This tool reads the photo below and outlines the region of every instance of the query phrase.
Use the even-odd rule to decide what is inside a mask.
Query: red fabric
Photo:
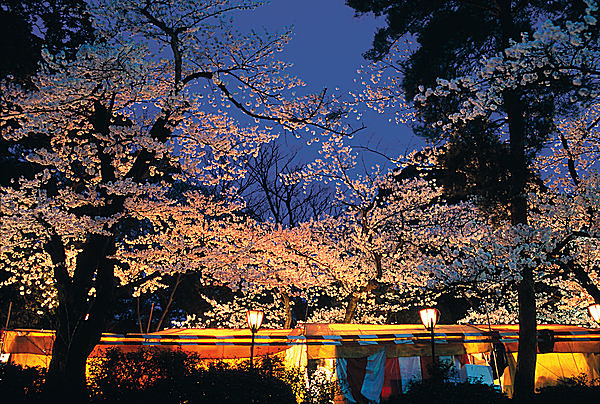
[[[386,358],[385,368],[384,385],[383,385],[381,397],[383,401],[396,396],[400,395],[402,391],[401,378],[399,365],[398,358]]]
[[[454,358],[458,360],[461,366],[463,366],[467,364],[471,364],[471,362],[469,356],[470,355],[464,354],[460,355],[455,355]]]
[[[430,356],[421,356],[420,359],[421,365],[422,379],[425,380],[431,378],[429,370],[432,364],[432,357]]]
[[[353,397],[358,404],[368,404],[369,401],[361,394],[361,391],[363,384],[365,376],[367,364],[367,357],[362,358],[350,358],[346,359],[347,363],[347,379],[349,387]]]

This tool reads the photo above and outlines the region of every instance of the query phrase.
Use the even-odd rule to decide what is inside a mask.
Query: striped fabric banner
[[[424,333],[396,334],[344,335],[318,335],[314,336],[294,335],[264,335],[256,334],[255,339],[255,345],[260,346],[322,345],[347,346],[357,346],[425,343],[430,341],[431,333]],[[100,345],[234,345],[245,346],[251,344],[251,335],[204,335],[134,334],[103,334]],[[459,343],[463,344],[476,343],[518,343],[518,332],[514,331],[491,332],[447,333],[435,333],[434,338],[436,344],[442,344]],[[600,330],[572,331],[558,331],[553,332],[554,342],[600,341]]]
[[[345,398],[347,403],[353,403],[366,404],[375,402],[379,402],[384,385],[385,380],[386,360],[385,350],[382,349],[367,357],[361,358],[336,358],[336,374],[340,389]]]
[[[432,363],[431,357],[420,357],[416,356],[410,357],[386,358],[385,350],[382,349],[367,357],[361,358],[336,358],[336,374],[340,389],[347,403],[365,404],[378,403],[382,400],[385,401],[407,391],[412,383],[430,378],[429,367]],[[468,355],[457,355],[455,356],[440,356],[437,360],[451,364],[451,376],[455,382],[467,381],[468,373],[476,369],[479,373],[492,375],[489,366],[470,365]],[[494,382],[488,377],[480,381],[490,384]]]

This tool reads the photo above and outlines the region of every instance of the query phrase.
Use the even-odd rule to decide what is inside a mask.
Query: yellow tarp
[[[554,335],[554,340],[552,352],[557,353],[569,353],[573,352],[588,353],[600,353],[600,336],[597,329],[589,329],[577,326],[549,324],[539,324],[536,331],[550,330]],[[506,342],[505,345],[509,352],[518,352],[518,325],[491,325],[491,329],[500,333],[503,339],[512,339],[512,342]],[[487,330],[489,326],[477,326],[483,330]]]
[[[554,353],[538,354],[536,360],[535,383],[535,388],[539,389],[547,386],[556,385],[559,379],[564,378],[575,377],[585,373],[589,381],[590,380],[600,377],[600,354],[575,352],[573,353]],[[517,360],[517,352],[507,354],[508,363],[509,365],[504,374],[503,381],[503,391],[511,398],[513,391],[513,383]]]
[[[9,362],[23,366],[36,367],[47,367],[50,363],[54,333],[53,331],[33,330],[24,329],[22,330],[16,330],[12,331],[2,330],[1,353],[9,353]]]
[[[246,329],[173,329],[155,333],[143,334],[129,334],[124,336],[113,334],[103,334],[101,341],[90,354],[90,358],[102,357],[107,349],[116,347],[125,352],[138,350],[142,348],[154,348],[164,350],[178,350],[194,353],[205,359],[241,359],[250,357],[251,333]],[[47,366],[50,362],[54,337],[54,331],[26,330],[2,330],[2,353],[8,353],[10,362],[16,364],[24,366]],[[295,363],[304,363],[299,359],[306,350],[303,346],[290,345],[303,330],[273,330],[263,329],[257,333],[255,339],[254,355],[258,357],[264,355],[281,354],[282,359],[288,357]],[[291,349],[290,353],[285,352]]]

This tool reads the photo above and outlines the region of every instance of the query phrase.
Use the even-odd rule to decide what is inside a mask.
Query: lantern
[[[432,330],[437,324],[439,316],[439,310],[432,308],[426,308],[419,311],[422,323],[427,330]]]
[[[432,360],[433,364],[437,366],[437,362],[435,354],[435,338],[434,329],[437,324],[439,317],[439,310],[432,308],[427,308],[420,310],[419,315],[420,313],[421,320],[425,328],[430,331],[431,335],[431,346]],[[437,369],[433,376],[436,377]]]
[[[246,314],[247,323],[249,327],[253,333],[256,333],[260,327],[261,327],[264,315],[263,311],[257,310],[249,310]]]
[[[259,329],[262,324],[263,319],[264,315],[263,311],[257,310],[249,310],[246,314],[247,323],[251,331],[252,337],[251,341],[250,360],[250,368],[253,369],[253,357],[255,338],[255,334]]]

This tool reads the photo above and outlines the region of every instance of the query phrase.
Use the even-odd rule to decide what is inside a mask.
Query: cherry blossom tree
[[[246,212],[256,219],[265,222],[272,223],[279,227],[291,228],[310,221],[318,220],[327,214],[331,214],[340,210],[331,189],[318,183],[305,184],[295,181],[285,181],[284,178],[302,170],[304,164],[301,160],[302,154],[289,150],[289,140],[284,143],[280,141],[266,144],[259,150],[258,154],[246,163],[247,175],[238,188],[243,196],[246,203]],[[298,290],[296,285],[301,284],[297,282],[290,284],[287,288],[275,287],[271,294],[279,297],[284,309],[284,329],[292,326],[294,317],[301,315],[293,306],[297,303],[299,293],[289,294],[289,289]],[[301,233],[289,232],[301,237]],[[273,285],[282,285],[279,281]]]
[[[525,265],[531,266],[535,277],[537,317],[540,321],[555,323],[594,325],[587,313],[586,306],[598,301],[600,281],[598,277],[598,201],[597,170],[593,167],[597,148],[596,107],[583,112],[583,117],[563,119],[547,154],[541,155],[536,162],[537,169],[542,173],[545,187],[529,194],[530,214],[535,227],[512,227],[508,226],[490,227],[482,238],[476,242],[451,266],[440,271],[458,272],[454,276],[465,290],[478,299],[473,311],[463,320],[469,322],[487,322],[489,317],[494,322],[517,322],[515,285],[520,277],[518,269]]]
[[[396,160],[402,163],[397,170],[386,172],[375,167],[371,173],[359,175],[356,168],[357,154],[340,139],[330,139],[320,158],[308,165],[301,174],[305,180],[321,181],[336,188],[338,201],[347,208],[336,218],[328,218],[312,225],[319,251],[314,253],[322,259],[335,281],[321,290],[315,291],[313,300],[324,306],[314,312],[314,319],[349,322],[353,321],[386,322],[391,314],[411,306],[430,302],[444,288],[434,288],[431,282],[433,274],[429,269],[435,259],[439,262],[451,261],[453,250],[468,242],[478,223],[482,220],[476,208],[470,203],[449,204],[443,199],[441,187],[428,178],[433,167],[427,157],[417,159],[418,152]]]
[[[522,43],[513,43],[497,56],[484,59],[481,67],[474,75],[464,76],[451,80],[439,80],[436,89],[423,89],[415,98],[416,103],[426,103],[428,98],[459,94],[463,101],[457,110],[438,122],[440,127],[450,132],[479,117],[488,117],[501,110],[506,114],[512,160],[515,164],[511,171],[512,182],[511,219],[517,233],[524,231],[534,235],[540,226],[528,220],[536,218],[528,212],[525,181],[525,168],[524,123],[512,118],[520,114],[515,96],[529,88],[538,89],[547,86],[556,90],[556,101],[560,106],[561,96],[569,93],[573,104],[580,100],[578,107],[596,98],[595,81],[595,67],[597,51],[595,46],[597,6],[589,0],[582,22],[565,22],[563,26],[558,26],[548,20],[530,37],[524,33]],[[536,302],[534,269],[544,269],[544,254],[535,255],[535,252],[550,253],[543,248],[528,250],[527,244],[515,244],[520,239],[516,238],[513,250],[520,251],[521,261],[517,266],[520,272],[518,287],[518,297],[520,340],[515,390],[527,394],[531,390],[535,357]],[[567,236],[563,243],[557,245],[554,252],[568,250],[572,236]],[[571,81],[572,87],[566,89],[556,84],[565,79]],[[580,88],[583,79],[587,84]]]
[[[557,279],[551,270],[566,271],[576,277],[582,287],[594,293],[593,271],[582,271],[573,258],[565,258],[576,251],[584,233],[565,227],[561,231],[551,220],[550,205],[554,208],[564,193],[537,198],[552,202],[537,205],[535,184],[527,179],[535,168],[533,161],[542,146],[539,140],[547,140],[552,133],[553,122],[548,122],[546,112],[552,109],[554,118],[577,116],[582,108],[595,103],[598,94],[597,67],[597,5],[591,1],[584,1],[580,21],[567,21],[571,17],[557,16],[557,22],[531,23],[531,33],[522,33],[522,40],[518,42],[519,27],[512,17],[523,10],[509,2],[482,5],[480,11],[497,20],[499,34],[492,37],[497,43],[492,53],[485,51],[478,63],[473,56],[482,54],[466,50],[463,55],[466,63],[447,73],[454,78],[437,78],[437,85],[417,86],[411,76],[408,80],[417,92],[411,104],[416,107],[421,120],[430,124],[447,139],[458,139],[484,122],[501,136],[508,150],[509,207],[511,224],[489,229],[479,249],[466,254],[472,258],[467,269],[451,266],[445,269],[462,272],[461,277],[479,281],[488,278],[492,287],[494,278],[504,283],[508,280],[516,288],[519,313],[520,340],[515,390],[519,396],[532,394],[535,365],[536,311],[536,284],[546,276],[548,281]],[[376,108],[394,98],[394,77],[390,80],[378,72],[370,82],[367,94]],[[399,19],[396,26],[381,31],[374,46],[385,55],[392,43],[389,38],[397,39],[411,22]],[[402,67],[410,66],[391,57],[379,63],[389,71],[398,66],[397,73],[403,73]],[[549,99],[549,93],[552,97],[546,108],[529,109],[530,104]],[[422,48],[417,52],[422,59],[415,58],[416,65],[425,61],[422,57],[429,49]],[[396,12],[394,7],[387,5],[374,12]],[[565,164],[573,181],[573,160]],[[561,139],[565,152],[569,155],[569,142]],[[394,102],[402,106],[405,98],[397,97]],[[430,13],[429,4],[418,10]],[[429,40],[421,35],[420,40]]]
[[[255,7],[252,2],[219,0],[193,1],[125,1],[99,0],[90,2],[98,40],[82,47],[73,61],[45,53],[46,68],[32,79],[37,91],[31,92],[17,85],[4,83],[1,93],[3,138],[13,143],[23,159],[38,167],[30,176],[15,178],[1,192],[1,234],[3,239],[0,260],[22,285],[24,293],[35,287],[47,292],[47,305],[56,305],[57,321],[56,337],[47,382],[52,391],[80,395],[85,391],[85,360],[99,339],[114,295],[159,287],[161,274],[194,269],[209,272],[213,278],[231,282],[240,273],[227,268],[234,264],[226,255],[227,231],[248,224],[236,214],[242,207],[227,191],[215,197],[201,190],[244,174],[242,161],[276,136],[272,126],[300,135],[305,129],[321,135],[353,133],[353,129],[326,118],[328,101],[326,93],[295,97],[294,91],[302,82],[284,75],[285,65],[274,57],[287,41],[287,35],[245,35],[235,32],[228,23],[228,15]],[[230,106],[248,119],[226,112]],[[180,192],[175,188],[189,183],[188,191]],[[247,236],[238,231],[240,241]]]

